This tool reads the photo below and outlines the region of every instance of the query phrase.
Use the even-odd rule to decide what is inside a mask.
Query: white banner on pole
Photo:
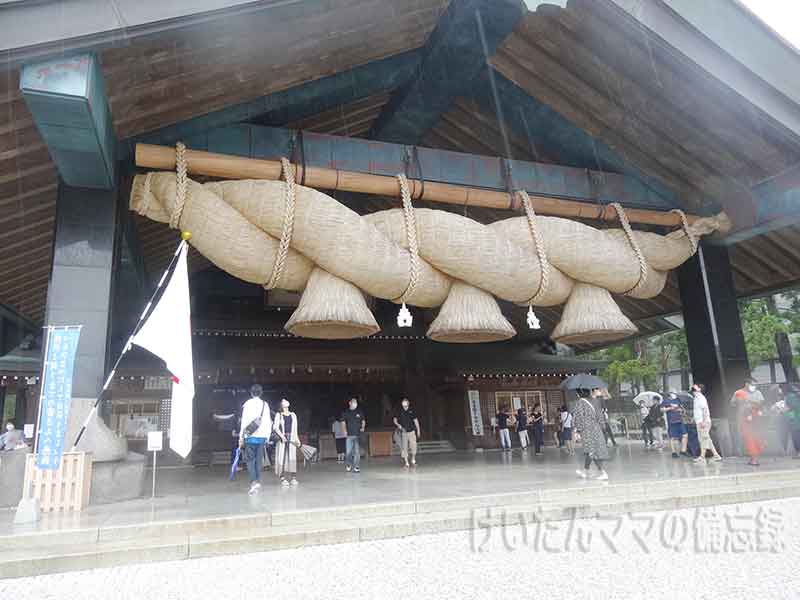
[[[145,323],[132,340],[133,343],[146,349],[164,360],[173,380],[169,437],[170,441],[170,448],[184,458],[190,453],[192,444],[192,436],[194,381],[192,354],[189,287],[187,263],[187,247],[184,243],[178,260],[169,282],[160,299]]]
[[[468,390],[468,396],[472,428],[472,432],[474,436],[484,436],[484,431],[483,422],[481,413],[480,402],[480,395],[478,390]]]

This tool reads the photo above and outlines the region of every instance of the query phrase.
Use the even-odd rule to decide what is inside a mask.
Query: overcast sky
[[[800,50],[800,0],[739,0],[783,37]]]

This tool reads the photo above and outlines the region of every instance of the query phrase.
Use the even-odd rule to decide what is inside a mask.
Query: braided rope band
[[[678,214],[681,220],[683,230],[686,236],[691,248],[693,254],[697,253],[698,244],[698,240],[696,236],[692,233],[687,217],[683,210],[679,209],[673,209],[669,212],[673,213]]]
[[[177,229],[188,197],[188,185],[187,166],[185,154],[186,148],[182,142],[178,142],[176,146],[176,197],[175,208],[170,218],[169,226],[173,229]]]
[[[296,189],[293,169],[291,164],[285,157],[281,159],[282,171],[285,182],[285,208],[283,225],[278,250],[269,281],[264,286],[265,289],[272,289],[276,288],[284,270],[285,265],[290,247],[293,231],[295,211]]]
[[[622,205],[618,203],[612,203],[608,205],[613,207],[619,218],[620,222],[629,242],[637,257],[639,265],[640,276],[636,284],[630,289],[623,293],[627,295],[637,291],[646,283],[648,267],[645,257],[640,248],[635,238],[632,228]]]
[[[538,231],[535,221],[535,215],[530,198],[526,190],[518,190],[517,195],[521,202],[524,208],[540,267],[540,282],[537,290],[528,302],[529,306],[533,304],[545,294],[548,288],[549,280],[550,267],[543,241]]]
[[[398,174],[397,177],[399,183],[403,207],[405,225],[409,254],[409,283],[402,295],[394,301],[405,303],[408,298],[412,295],[421,275],[421,270],[419,258],[419,248],[418,244],[416,223],[412,201],[407,177],[403,174]]]

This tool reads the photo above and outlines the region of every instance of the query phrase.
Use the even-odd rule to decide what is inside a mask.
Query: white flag
[[[183,244],[181,252],[169,282],[160,299],[145,323],[133,339],[133,343],[149,351],[164,360],[173,380],[169,438],[171,448],[185,459],[191,450],[192,441],[194,380],[192,354],[189,289],[187,263],[187,245]]]

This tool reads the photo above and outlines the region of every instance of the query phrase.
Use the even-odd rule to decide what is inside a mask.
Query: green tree
[[[739,310],[748,358],[752,369],[763,361],[776,357],[775,333],[788,332],[790,319],[784,314],[770,312],[768,300],[763,299],[754,299],[739,302]]]

